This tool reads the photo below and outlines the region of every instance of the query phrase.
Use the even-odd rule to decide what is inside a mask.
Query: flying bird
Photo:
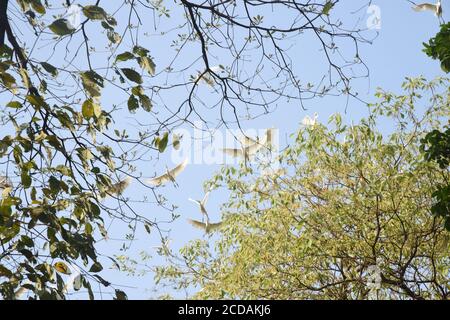
[[[318,115],[316,111],[314,114],[314,117],[312,118],[308,115],[303,118],[302,123],[305,126],[314,126],[318,123],[317,122]]]
[[[176,183],[175,178],[184,170],[188,163],[188,159],[187,157],[184,161],[171,170],[167,169],[166,173],[158,177],[146,180],[146,182],[152,185],[156,186],[160,186],[170,181],[172,181],[175,185]]]
[[[115,195],[121,195],[127,187],[131,184],[132,180],[131,177],[127,177],[123,180],[122,180],[115,184],[111,185],[111,186],[107,192]]]
[[[417,4],[411,1],[408,1],[414,5],[413,10],[417,11],[415,12],[428,11],[432,11],[440,20],[442,17],[442,7],[441,2],[440,0],[435,4],[425,3],[421,4]]]
[[[203,221],[203,217],[205,218],[208,223],[209,221],[209,217],[207,211],[205,207],[210,193],[210,191],[208,191],[204,196],[202,200],[196,200],[189,198],[188,200],[195,203],[199,205],[200,210],[203,216],[202,219],[202,223]]]
[[[131,177],[126,177],[125,179],[118,182],[106,188],[106,190],[101,190],[99,195],[96,196],[97,200],[100,201],[105,199],[111,196],[120,196],[131,183],[132,181]]]
[[[214,223],[210,223],[207,221],[204,223],[196,220],[188,219],[188,221],[190,224],[196,228],[201,229],[205,231],[205,233],[209,233],[219,229],[222,225],[222,222]]]
[[[245,135],[238,141],[242,144],[242,145],[246,147],[250,146],[259,142],[259,138],[254,139]]]
[[[258,149],[259,151],[263,145],[263,144],[257,142],[249,146],[244,146],[243,148],[237,149],[231,148],[227,148],[221,149],[222,152],[226,154],[235,158],[243,158],[247,161],[250,157],[257,153]]]

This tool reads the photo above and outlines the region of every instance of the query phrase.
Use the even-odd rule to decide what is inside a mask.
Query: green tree
[[[428,43],[424,43],[424,51],[427,55],[433,59],[436,59],[440,61],[442,70],[447,73],[450,72],[450,22],[445,24],[441,25],[441,29],[434,38],[430,39]]]
[[[448,123],[445,129],[437,128],[427,134],[422,142],[422,147],[426,161],[436,161],[442,169],[448,168],[450,161],[450,129]],[[424,43],[425,48],[424,51],[429,57],[440,61],[442,70],[447,73],[450,72],[450,23],[441,25],[441,29],[434,38],[430,39],[429,43]],[[450,183],[446,182],[442,184],[438,184],[434,193],[435,202],[432,207],[432,213],[445,218],[445,226],[450,232]]]
[[[355,74],[348,61],[364,66],[358,54],[359,44],[365,42],[360,31],[347,28],[332,14],[335,1],[317,1],[314,5],[293,1],[210,1],[200,4],[186,0],[167,2],[159,0],[133,1],[81,1],[1,0],[0,5],[0,163],[2,196],[0,206],[0,294],[7,299],[12,299],[20,287],[27,289],[33,298],[64,298],[64,282],[61,274],[69,273],[71,263],[80,266],[82,274],[76,283],[86,288],[92,299],[91,281],[116,290],[118,300],[127,296],[98,274],[103,268],[102,253],[97,251],[97,241],[107,236],[107,222],[122,221],[131,227],[126,239],[131,239],[138,224],[143,223],[147,230],[159,231],[157,219],[146,212],[138,212],[122,193],[131,181],[140,182],[143,175],[138,166],[156,160],[173,142],[170,133],[175,128],[198,119],[206,122],[212,105],[222,117],[219,124],[269,112],[269,103],[282,99],[297,100],[328,94],[332,89],[351,94],[350,81]],[[299,81],[295,74],[285,40],[305,35],[313,36],[330,69],[324,71],[329,77],[328,85],[320,88]],[[147,186],[152,202],[169,211],[175,219],[174,209],[156,189]],[[351,56],[343,59],[339,51],[340,43],[348,41],[355,49]],[[286,17],[281,25],[262,15],[272,9]],[[133,126],[124,127],[123,118],[131,119]],[[107,196],[115,201],[102,202]],[[255,58],[252,63],[248,61],[247,56]]]
[[[421,140],[430,129],[439,127],[440,119],[450,117],[449,79],[438,79],[430,82],[420,79],[407,79],[403,86],[405,93],[398,95],[380,90],[377,94],[378,102],[370,106],[370,115],[357,124],[347,125],[339,114],[332,116],[328,125],[320,124],[300,128],[289,147],[281,153],[277,162],[268,163],[257,161],[252,166],[226,167],[206,185],[217,188],[222,187],[230,191],[229,200],[222,207],[223,226],[212,238],[192,241],[178,252],[163,251],[171,265],[156,268],[157,279],[162,284],[182,288],[199,289],[193,298],[290,299],[448,299],[450,294],[449,234],[444,229],[441,217],[430,214],[435,183],[449,182],[450,170],[423,160],[420,149]],[[396,128],[389,132],[379,129],[381,123]],[[421,113],[415,106],[432,105]]]

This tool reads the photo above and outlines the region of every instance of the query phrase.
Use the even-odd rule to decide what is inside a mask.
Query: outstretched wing
[[[170,170],[166,173],[160,176],[150,179],[146,180],[146,182],[155,186],[159,186],[164,184],[171,180],[171,178],[174,179],[184,170],[187,165],[188,161],[187,157],[184,161],[174,168]]]
[[[240,142],[243,146],[247,147],[256,143],[257,143],[257,140],[256,140],[252,138],[247,136],[243,136],[240,140]]]
[[[436,5],[427,3],[422,3],[424,4],[417,4],[413,9],[418,12],[423,11],[427,11],[427,10],[431,11],[436,12]]]
[[[168,175],[167,173],[162,175],[161,176],[146,180],[146,182],[152,185],[157,186],[161,185],[165,183],[169,180],[170,180]]]
[[[205,206],[207,202],[209,197],[210,191],[208,191],[204,196],[201,202],[202,205]]]
[[[126,188],[130,185],[132,180],[131,179],[130,177],[126,177],[124,180],[120,181],[117,183],[112,185],[109,191],[111,194],[118,195],[122,194]]]
[[[182,172],[183,172],[186,167],[188,163],[188,159],[187,157],[184,161],[174,168],[167,173],[174,179]]]
[[[262,144],[257,142],[257,143],[254,144],[245,148],[245,152],[247,156],[250,156],[256,154],[256,152],[262,148]]]
[[[201,229],[206,231],[206,224],[196,220],[190,219],[188,219],[188,221],[190,224],[196,228]]]
[[[214,231],[219,229],[223,226],[223,222],[220,222],[216,223],[210,223],[208,226],[208,232]]]

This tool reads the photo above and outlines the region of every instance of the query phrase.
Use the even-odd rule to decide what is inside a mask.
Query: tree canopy
[[[164,209],[174,218],[173,208],[159,193],[157,187],[145,185],[141,179],[154,173],[141,173],[140,164],[156,163],[161,153],[177,141],[170,134],[174,128],[200,120],[218,126],[238,124],[241,120],[268,113],[282,100],[300,102],[318,96],[343,93],[355,96],[350,83],[353,78],[367,75],[367,70],[359,55],[359,44],[368,42],[362,30],[349,28],[332,14],[337,1],[318,1],[312,4],[295,1],[215,1],[197,2],[184,0],[168,3],[164,1],[77,1],[5,0],[0,2],[0,170],[2,175],[0,215],[0,293],[4,298],[13,299],[20,287],[29,290],[34,298],[64,298],[65,290],[62,275],[70,271],[69,265],[77,265],[81,270],[77,288],[84,287],[94,299],[91,282],[114,288],[118,299],[126,297],[124,293],[98,274],[103,269],[104,259],[112,263],[97,250],[97,241],[107,236],[107,221],[121,221],[130,227],[132,237],[137,224],[142,223],[148,229],[161,233],[157,218],[136,210],[123,194],[131,180],[147,188],[152,203]],[[290,54],[295,52],[290,40],[304,37],[309,39],[321,53],[323,81],[311,83],[297,77]],[[272,21],[271,9],[284,16],[283,21]],[[342,42],[350,43],[351,52],[340,52]],[[123,119],[130,119],[133,125],[124,128]]]
[[[443,77],[429,82],[422,78],[410,78],[403,85],[403,93],[399,94],[378,90],[377,102],[369,106],[369,116],[354,124],[347,124],[341,114],[332,115],[327,125],[319,123],[303,126],[291,138],[291,143],[280,155],[277,164],[255,160],[252,166],[226,167],[206,184],[229,192],[229,199],[222,207],[223,226],[210,238],[194,240],[177,252],[170,250],[162,252],[170,264],[155,268],[160,284],[179,288],[196,288],[194,298],[223,299],[448,299],[450,292],[449,232],[445,230],[442,215],[432,213],[433,193],[437,184],[449,182],[450,174],[447,163],[443,166],[426,160],[421,152],[421,141],[429,130],[442,129],[450,114],[449,93],[449,80]],[[381,123],[393,125],[395,129],[391,131],[382,128]],[[419,112],[417,107],[428,105],[424,112]]]

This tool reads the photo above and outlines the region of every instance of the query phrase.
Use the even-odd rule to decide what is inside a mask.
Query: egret
[[[202,200],[196,200],[189,198],[188,200],[197,204],[198,205],[203,216],[206,220],[208,223],[209,221],[209,217],[207,211],[205,207],[210,193],[210,191],[208,191],[204,196]],[[202,221],[203,223],[203,219],[202,217]]]
[[[132,180],[131,177],[127,177],[123,180],[119,181],[119,182],[112,185],[111,186],[108,191],[110,193],[116,195],[121,195],[127,187],[131,184]]]
[[[222,222],[214,223],[210,223],[207,221],[204,223],[196,220],[188,219],[188,222],[195,227],[201,229],[205,231],[205,233],[209,233],[219,229],[222,225]]]
[[[442,18],[442,9],[441,0],[438,0],[436,4],[425,3],[421,4],[417,4],[411,1],[408,1],[414,5],[413,10],[417,11],[415,12],[428,11],[426,10],[431,11],[439,18],[440,22]]]
[[[120,181],[106,188],[106,190],[101,190],[99,195],[97,196],[97,200],[101,201],[109,197],[110,196],[120,196],[124,191],[131,183],[132,181],[131,177],[127,177],[123,180],[120,180]]]
[[[239,141],[243,146],[247,147],[252,145],[258,143],[259,139],[259,138],[254,139],[245,135],[240,139],[239,140],[241,141]]]
[[[258,149],[259,151],[263,145],[263,144],[257,142],[249,146],[244,146],[243,148],[237,149],[231,148],[227,148],[221,149],[222,152],[226,154],[235,158],[239,157],[243,158],[247,161],[250,157],[257,153]]]
[[[312,118],[309,116],[308,115],[303,118],[302,123],[305,126],[315,126],[317,123],[318,114],[316,111],[314,114],[314,117]]]
[[[184,161],[171,170],[167,169],[166,173],[158,177],[146,180],[146,182],[152,185],[156,186],[160,186],[170,181],[171,181],[175,184],[176,184],[175,179],[186,167],[188,163],[188,159],[187,157]]]

